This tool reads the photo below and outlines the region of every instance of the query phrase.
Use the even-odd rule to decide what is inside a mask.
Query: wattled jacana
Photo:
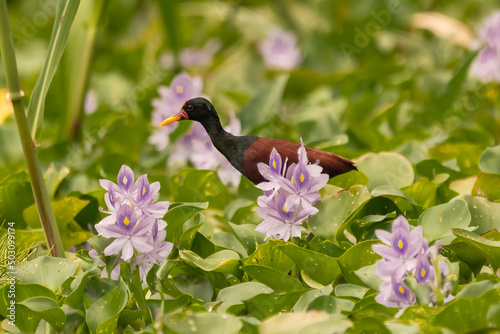
[[[163,126],[181,120],[187,119],[200,122],[204,127],[214,145],[228,160],[234,167],[255,184],[266,181],[258,171],[257,164],[261,162],[268,164],[270,155],[273,147],[280,153],[283,162],[288,157],[288,163],[298,163],[298,157],[297,151],[301,144],[279,139],[264,138],[255,136],[235,136],[225,131],[222,127],[217,113],[214,107],[209,101],[204,98],[198,97],[187,101],[178,113],[164,120],[160,125]],[[353,162],[340,156],[317,149],[306,147],[307,154],[309,161],[314,162],[319,160],[319,165],[323,167],[323,173],[327,173],[331,177],[353,170],[357,170]]]

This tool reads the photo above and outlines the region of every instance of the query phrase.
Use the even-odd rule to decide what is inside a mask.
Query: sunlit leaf
[[[266,285],[272,289],[277,292],[288,292],[303,289],[303,285],[296,277],[290,276],[276,269],[268,267],[261,265],[247,265],[240,268],[256,280]]]
[[[380,153],[369,153],[361,157],[356,160],[356,165],[360,171],[364,173],[368,177],[369,181],[366,187],[370,190],[383,185],[389,185],[399,189],[411,185],[414,180],[414,174],[413,169],[409,161],[403,156],[397,153],[385,152]]]
[[[432,207],[427,210],[420,216],[418,225],[422,226],[422,235],[430,242],[441,238],[441,244],[446,245],[450,243],[453,237],[453,234],[450,228],[464,228],[469,226],[471,221],[471,216],[467,204],[464,200],[455,200],[455,201]]]
[[[16,265],[17,279],[24,283],[35,283],[42,284],[54,291],[58,290],[64,281],[74,274],[77,266],[74,262],[66,259],[50,257],[48,256],[42,256],[30,261]]]

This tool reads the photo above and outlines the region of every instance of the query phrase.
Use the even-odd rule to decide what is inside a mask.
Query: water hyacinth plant
[[[268,68],[274,70],[291,70],[297,67],[301,61],[301,55],[300,50],[297,45],[297,38],[294,34],[286,32],[279,28],[275,28],[269,32],[267,39],[264,40],[259,43],[258,47],[263,57],[265,63]]]
[[[446,263],[440,261],[438,256],[441,252],[441,245],[438,239],[433,246],[429,247],[427,241],[422,235],[422,226],[417,226],[410,232],[410,225],[404,216],[400,216],[392,223],[392,233],[382,230],[376,230],[375,234],[385,245],[372,245],[373,250],[384,258],[376,262],[377,277],[383,281],[380,287],[380,293],[374,298],[377,302],[386,306],[402,308],[399,314],[407,307],[415,304],[416,298],[415,293],[404,282],[409,277],[415,278],[418,284],[425,285],[429,288],[429,305],[441,305],[454,297],[450,295],[452,285],[444,280],[449,271]]]
[[[283,162],[280,154],[274,147],[271,152],[268,165],[262,163],[258,164],[259,171],[267,181],[255,186],[263,190],[265,195],[258,198],[257,202],[259,206],[257,213],[265,220],[256,227],[256,231],[266,234],[266,239],[270,237],[287,241],[293,237],[300,237],[302,232],[307,230],[302,226],[305,219],[318,213],[318,209],[313,206],[321,199],[318,191],[328,183],[329,175],[321,173],[322,167],[317,164],[309,163],[306,150],[301,138],[301,146],[298,150],[298,163],[293,163],[287,166],[287,159]]]
[[[100,179],[101,186],[108,191],[105,195],[105,201],[109,210],[101,210],[109,215],[95,225],[98,235],[113,241],[104,249],[103,256],[120,255],[120,261],[126,261],[132,264],[132,270],[139,268],[142,280],[153,265],[152,264],[165,262],[172,249],[173,244],[165,241],[167,223],[162,219],[168,210],[169,201],[154,202],[160,188],[159,182],[149,183],[146,175],[142,175],[135,182],[133,170],[124,164],[118,173],[117,184],[109,180]],[[112,269],[111,278],[118,279],[119,266]],[[91,250],[91,256],[95,258],[98,254],[95,250]]]

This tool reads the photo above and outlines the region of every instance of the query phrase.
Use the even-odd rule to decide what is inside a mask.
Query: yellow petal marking
[[[402,294],[404,294],[405,291],[403,287],[400,285],[399,288],[399,292]]]
[[[176,87],[176,93],[179,94],[183,94],[184,90],[183,86],[179,85],[177,86]]]
[[[422,268],[420,275],[421,273],[421,277],[424,277],[426,275],[426,271],[425,268]]]
[[[129,217],[125,217],[123,221],[124,224],[128,226],[130,222],[131,221],[127,218]]]
[[[285,206],[284,204],[282,208],[285,213],[287,213],[287,211]]]
[[[401,239],[400,241],[399,239],[398,246],[401,250],[402,249],[404,245]]]
[[[128,182],[128,180],[126,176],[124,176],[122,181],[124,185],[125,183],[125,186]]]
[[[300,176],[300,181],[303,182],[304,182],[305,177],[304,176],[302,172]]]
[[[143,195],[144,195],[146,191],[145,187],[143,185],[142,194]]]
[[[294,186],[294,178],[292,175],[291,182]]]
[[[113,202],[113,197],[110,193],[109,198],[110,196],[110,201]]]
[[[275,170],[276,168],[276,163],[273,159],[272,165]]]

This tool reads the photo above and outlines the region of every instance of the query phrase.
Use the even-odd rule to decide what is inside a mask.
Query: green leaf
[[[335,296],[342,297],[352,297],[356,298],[361,299],[365,296],[366,292],[370,289],[357,285],[351,284],[340,284],[335,287]]]
[[[124,309],[128,301],[129,293],[128,288],[124,281],[120,279],[117,286],[94,302],[86,311],[86,322],[89,330],[92,334],[99,333],[113,333],[116,331],[118,319],[121,311]]]
[[[208,203],[175,203],[170,206],[169,210],[165,215],[164,219],[168,224],[166,228],[167,234],[167,241],[173,242],[175,243],[179,242],[181,236],[183,231],[183,227],[184,223],[193,217],[202,210],[206,209],[208,207]]]
[[[488,147],[484,152],[481,157],[479,161],[479,168],[483,173],[492,174],[500,174],[500,145],[493,147]]]
[[[222,302],[217,309],[217,313],[225,313],[228,308],[235,305],[242,305],[244,301],[248,300],[258,295],[263,294],[270,294],[274,291],[270,287],[258,282],[243,282],[243,283],[228,287],[221,290],[217,296],[217,301]]]
[[[341,225],[350,217],[353,212],[371,197],[370,193],[366,187],[362,185],[357,185],[345,190],[343,190],[322,200],[315,205],[319,210],[318,214],[309,218],[308,223],[310,231],[320,238],[334,240],[336,234]]]
[[[10,292],[11,284],[5,284],[0,290],[0,314],[5,318],[11,313],[8,307],[11,307],[11,301],[15,301],[17,304],[33,298],[45,298],[53,301],[53,305],[57,303],[57,296],[53,291],[42,285],[38,284],[15,284],[15,300]],[[21,332],[30,333],[35,333],[39,323],[42,318],[38,312],[32,310],[25,306],[16,308],[15,307],[16,325]],[[19,320],[23,318],[23,322]],[[57,315],[54,316],[57,320]]]
[[[468,231],[461,229],[455,228],[451,230],[459,239],[473,248],[473,250],[477,252],[483,256],[488,262],[492,267],[495,273],[500,267],[500,241],[494,241],[486,239],[480,236]]]
[[[302,283],[296,278],[288,275],[276,269],[268,267],[261,265],[247,265],[240,268],[256,280],[266,285],[272,289],[277,292],[289,292],[303,289]]]
[[[355,303],[349,300],[334,297],[329,295],[327,296],[321,296],[315,299],[308,305],[307,310],[309,311],[314,310],[319,311],[323,311],[330,314],[341,314],[341,312],[350,312],[354,307]]]
[[[469,226],[478,226],[474,233],[479,235],[483,234],[492,230],[500,230],[500,203],[491,202],[487,199],[483,197],[473,197],[469,195],[462,195],[456,198],[466,200],[471,216],[471,222]]]
[[[331,283],[341,275],[341,271],[336,259],[310,250],[305,249],[291,243],[287,243],[279,246],[279,250],[283,251],[286,255],[296,263],[299,268],[305,272],[313,279],[317,282],[323,285],[327,285]]]
[[[448,328],[455,332],[460,332],[478,330],[483,329],[488,327],[488,321],[487,319],[489,311],[492,305],[497,305],[500,298],[500,289],[496,289],[487,292],[481,296],[476,298],[456,298],[445,306],[443,310],[436,315],[434,319],[433,324]]]
[[[50,298],[44,297],[32,297],[34,298],[27,299],[20,302],[16,303],[16,308],[21,310],[26,307],[25,313],[29,313],[30,310],[34,315],[37,315],[48,323],[58,331],[62,330],[63,327],[66,320],[66,316],[63,310],[59,306],[56,301]]]
[[[366,284],[357,276],[355,272],[359,269],[375,263],[381,257],[372,250],[372,245],[376,244],[380,241],[376,240],[367,240],[359,243],[348,249],[338,260],[343,276],[347,283],[355,284],[357,285],[366,286]]]
[[[226,204],[226,198],[228,195],[227,188],[220,180],[216,171],[210,170],[199,170],[191,168],[186,168],[181,171],[172,177],[173,188],[171,190],[171,196],[178,202],[206,202],[210,201],[212,208],[215,204],[220,209],[223,203]]]
[[[74,218],[89,202],[89,201],[82,200],[76,197],[67,197],[60,201],[54,202],[51,203],[60,230],[63,230],[69,222],[71,222]],[[36,205],[33,205],[25,210],[24,209],[23,216],[24,218],[30,228],[39,228],[41,224],[39,216]]]
[[[259,334],[297,334],[308,333],[312,334],[329,333],[343,333],[349,328],[354,325],[342,315],[336,314],[330,314],[322,312],[298,312],[296,313],[284,313],[276,315],[265,320],[259,327]]]
[[[376,276],[377,271],[376,266],[376,264],[372,264],[361,268],[355,271],[355,273],[359,279],[369,287],[370,287],[375,290],[378,290],[383,281]]]
[[[436,99],[435,104],[435,108],[430,109],[434,113],[442,115],[446,115],[448,110],[452,107],[453,103],[458,100],[457,99],[464,83],[467,79],[469,71],[469,68],[472,62],[476,57],[479,51],[479,50],[472,52],[469,56],[458,69],[454,74],[452,78],[447,85],[446,90],[441,93]]]
[[[256,94],[254,98],[242,109],[239,115],[243,128],[243,132],[253,134],[252,130],[272,120],[274,116],[278,114],[284,90],[289,77],[290,76],[284,73],[277,76],[276,77],[273,82],[263,86]]]
[[[49,288],[54,291],[58,290],[64,281],[74,274],[77,266],[74,262],[66,259],[50,257],[48,256],[42,256],[30,261],[16,265],[17,279],[24,283],[39,283]]]
[[[34,198],[28,174],[25,172],[21,172],[11,176],[4,180],[0,185],[0,221],[12,222],[16,223],[16,229],[21,229],[27,226],[22,214],[25,209],[34,203]]]
[[[487,197],[493,201],[500,202],[500,175],[496,174],[480,174],[473,188],[472,195],[477,196],[481,195]]]
[[[258,246],[264,244],[265,240],[265,234],[255,231],[257,225],[251,224],[247,224],[239,225],[228,222],[231,228],[243,246],[246,250],[248,254],[254,253]]]
[[[83,209],[88,205],[89,201],[80,199],[76,197],[68,197],[59,201],[51,203],[57,223],[60,232],[62,237],[64,248],[68,249],[73,246],[84,242],[93,236],[89,231],[83,229],[77,224],[72,222],[73,220],[78,214]],[[40,219],[36,205],[32,205],[23,212],[23,216],[25,220],[30,228],[40,228],[41,224]]]
[[[41,137],[41,128],[44,116],[45,99],[51,82],[55,73],[64,50],[71,26],[75,17],[80,1],[78,0],[65,0],[63,1],[58,1],[57,4],[52,34],[47,52],[40,75],[33,90],[27,110],[27,116],[31,134],[34,141],[39,141]]]
[[[449,244],[453,238],[452,228],[463,228],[468,227],[471,221],[471,216],[466,201],[458,199],[452,202],[432,207],[422,213],[417,224],[422,226],[423,236],[430,242],[440,239],[442,244],[445,245]]]
[[[188,263],[200,268],[205,271],[212,271],[224,273],[230,273],[237,276],[239,265],[239,256],[236,252],[229,250],[223,250],[215,253],[204,259],[197,254],[189,250],[181,250],[179,252],[180,258],[184,260]]]
[[[203,224],[204,223],[200,223],[186,229],[182,234],[179,241],[179,245],[178,248],[181,249],[189,249],[191,248],[194,241],[199,230]],[[190,220],[190,222],[195,220],[196,216],[201,218],[201,214],[198,214]],[[183,228],[184,231],[185,227],[189,224],[185,224]]]
[[[252,254],[248,257],[241,260],[244,265],[256,264],[276,269],[277,270],[286,274],[292,270],[296,265],[294,261],[292,260],[277,247],[285,243],[281,241],[271,240],[266,243],[262,245]]]
[[[320,289],[315,289],[308,291],[304,294],[301,297],[295,304],[293,307],[293,312],[301,312],[305,311],[307,307],[312,301],[320,296],[332,294],[333,289],[332,285],[328,285]]]
[[[176,275],[173,279],[177,288],[180,292],[189,294],[195,298],[201,300],[205,303],[211,302],[214,291],[213,287],[209,280],[202,276],[192,275]]]
[[[88,278],[90,274],[91,274],[97,269],[99,262],[99,258],[96,258],[93,262],[90,268],[85,271],[79,275],[71,282],[71,286],[72,292],[67,295],[64,299],[64,303],[74,309],[78,309],[83,311],[84,309],[83,301]]]
[[[305,292],[304,290],[300,291],[294,291],[289,293],[277,294],[260,294],[245,301],[244,303],[246,307],[247,311],[249,315],[255,317],[261,321],[275,314],[279,313],[290,312],[293,306],[298,300]]]
[[[191,314],[182,319],[173,318],[165,324],[177,333],[182,334],[200,333],[207,334],[220,334],[222,329],[223,333],[232,334],[238,334],[243,325],[240,319],[229,314],[207,313],[194,313],[196,314]]]
[[[237,252],[240,256],[245,257],[249,256],[246,250],[236,236],[232,234],[225,232],[218,232],[213,235],[211,239],[212,243],[216,246],[232,250]]]
[[[399,189],[411,185],[414,180],[414,173],[411,163],[403,156],[399,154],[390,152],[383,152],[379,153],[369,153],[355,160],[357,168],[368,177],[369,181],[366,187],[370,190],[383,185],[388,185]]]

